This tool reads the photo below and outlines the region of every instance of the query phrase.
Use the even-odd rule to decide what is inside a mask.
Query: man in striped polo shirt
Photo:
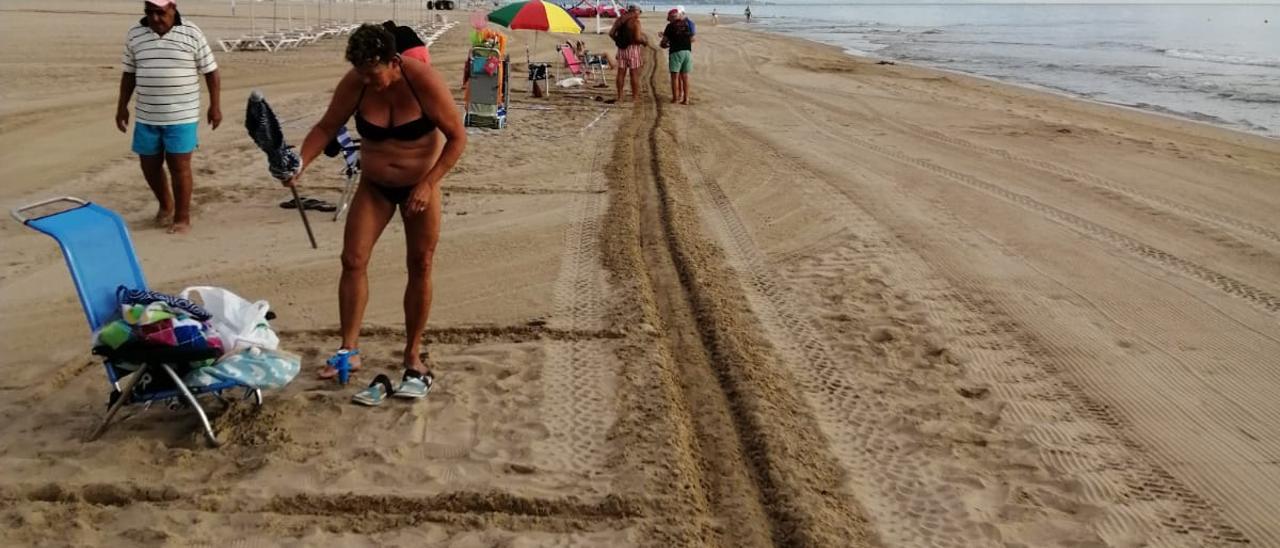
[[[159,224],[170,224],[169,233],[186,233],[190,227],[190,204],[193,186],[191,164],[192,154],[197,145],[197,128],[200,117],[200,94],[199,75],[203,74],[210,93],[210,105],[206,118],[214,130],[221,124],[220,79],[212,52],[201,30],[193,24],[183,21],[173,0],[144,0],[145,17],[129,30],[126,41],[116,123],[121,132],[127,132],[130,99],[137,91],[136,114],[132,150],[139,155],[143,175],[160,204],[156,219]],[[172,187],[166,179],[166,163]]]

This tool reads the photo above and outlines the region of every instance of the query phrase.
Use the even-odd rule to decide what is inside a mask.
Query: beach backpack
[[[384,22],[382,26],[390,32],[393,36],[397,52],[403,56],[417,59],[426,63],[430,63],[429,53],[426,45],[411,27],[398,25],[393,21],[389,20]]]

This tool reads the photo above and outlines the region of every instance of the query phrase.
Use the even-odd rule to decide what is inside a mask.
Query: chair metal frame
[[[197,396],[208,394],[225,403],[222,392],[234,388],[244,388],[244,399],[253,398],[256,405],[262,406],[262,391],[233,381],[225,381],[205,386],[188,386],[173,368],[189,366],[191,362],[208,358],[193,356],[187,360],[171,358],[141,359],[142,365],[135,373],[122,375],[110,357],[104,357],[104,365],[108,381],[112,387],[107,414],[95,430],[86,437],[86,441],[96,440],[105,432],[115,414],[125,405],[131,403],[147,403],[163,400],[190,405],[197,412],[207,439],[214,446],[221,445]],[[115,276],[117,281],[134,289],[147,289],[145,279],[126,226],[117,213],[82,199],[66,196],[31,203],[11,210],[11,215],[17,222],[55,239],[60,247],[91,331],[95,332],[114,317],[101,307],[103,295],[94,294],[87,278],[93,276],[77,267],[77,250],[70,245],[65,234],[41,225],[40,221],[84,209],[101,214],[111,223],[111,227],[96,227],[113,229],[130,268],[130,272],[108,274],[102,276]],[[174,383],[175,388],[140,392],[135,389],[148,372],[159,369]],[[69,202],[73,207],[35,217],[26,217],[25,213],[34,209]]]
[[[339,221],[344,213],[348,210],[361,174],[360,161],[361,138],[353,136],[346,130],[346,126],[343,126],[335,138],[344,161],[342,172],[346,179],[342,195],[333,219],[334,223]],[[343,143],[342,138],[345,133],[347,142]]]

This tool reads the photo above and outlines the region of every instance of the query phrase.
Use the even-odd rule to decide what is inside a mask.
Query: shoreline
[[[995,77],[967,71],[933,66],[913,61],[876,56],[873,52],[867,52],[843,47],[839,45],[797,35],[754,28],[740,21],[733,21],[730,26],[752,32],[764,33],[773,36],[799,40],[840,50],[844,54],[854,58],[871,61],[891,61],[897,65],[909,66],[914,68],[973,78],[1031,91],[1035,91],[1105,106],[1119,107],[1128,110],[1161,116],[1179,121],[1200,124],[1219,129],[1276,141],[1280,139],[1280,133],[1273,135],[1204,120],[1200,120],[1181,114],[1170,112],[1164,112],[1158,109],[1172,110],[1152,103],[1152,109],[1136,105],[1095,99],[1078,93],[1032,83],[1003,80]],[[1267,128],[1271,131],[1280,132],[1280,130]],[[699,17],[709,17],[699,13]]]

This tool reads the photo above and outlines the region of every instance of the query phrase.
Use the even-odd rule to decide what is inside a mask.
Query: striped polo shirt
[[[177,17],[174,26],[163,37],[148,28],[145,17],[128,31],[122,62],[124,72],[136,74],[136,118],[138,122],[154,125],[170,125],[198,122],[200,118],[200,75],[217,70],[217,64],[204,35],[198,27]]]

